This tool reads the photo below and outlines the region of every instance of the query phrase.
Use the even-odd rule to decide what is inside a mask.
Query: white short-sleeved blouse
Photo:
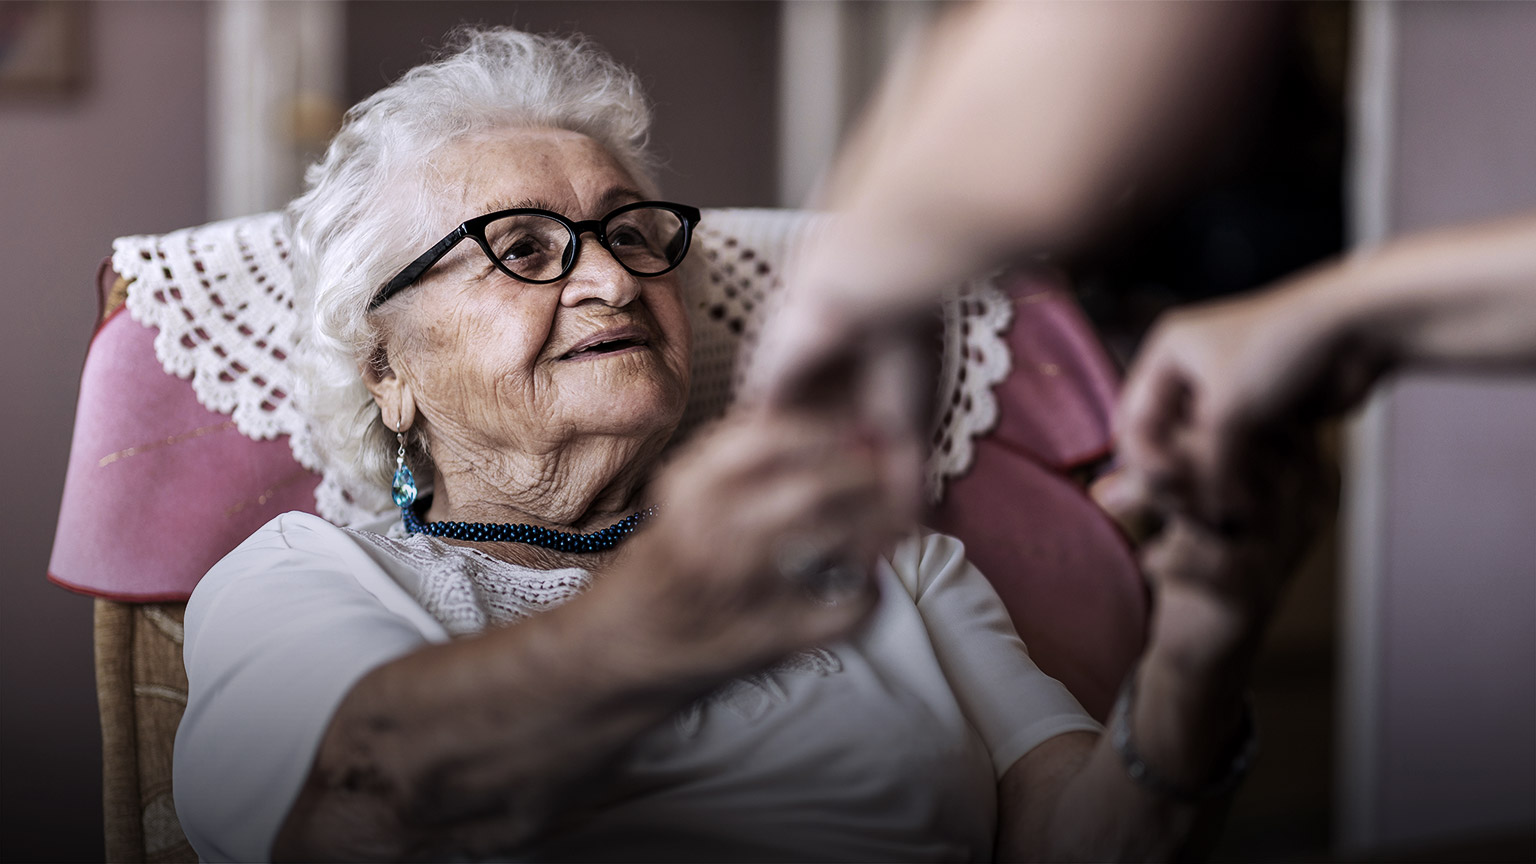
[[[962,543],[946,535],[922,534],[905,539],[878,568],[883,597],[870,623],[850,639],[787,657],[771,669],[734,681],[642,737],[615,772],[606,805],[575,827],[516,855],[531,860],[985,860],[992,856],[997,778],[1030,748],[1062,732],[1099,729],[1063,686],[1034,667],[990,583],[965,559]],[[289,512],[272,520],[213,568],[191,596],[185,619],[189,702],[176,739],[174,785],[178,815],[191,844],[205,860],[264,860],[307,774],[330,717],[350,687],[371,669],[426,645],[516,621],[572,598],[589,583],[585,570],[526,570],[429,537],[340,529],[312,515]]]

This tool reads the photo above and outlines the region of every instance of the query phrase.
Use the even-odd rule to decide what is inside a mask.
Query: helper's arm
[[[1416,365],[1464,365],[1528,369],[1536,365],[1536,216],[1527,216],[1405,238],[1379,249],[1316,268],[1251,295],[1175,310],[1157,324],[1130,371],[1120,407],[1119,452],[1134,481],[1151,488],[1184,490],[1188,505],[1215,521],[1237,516],[1254,503],[1242,482],[1241,467],[1271,429],[1305,423],[1357,404],[1383,372]]]
[[[936,29],[908,75],[889,81],[839,160],[821,205],[843,216],[790,276],[786,308],[768,325],[754,378],[772,395],[787,400],[831,365],[864,351],[860,336],[926,307],[943,289],[1022,253],[1074,244],[1116,210],[1132,190],[1149,191],[1196,157],[1203,130],[1220,126],[1253,59],[1255,43],[1272,13],[1263,4],[1100,4],[991,2],[956,8]]]

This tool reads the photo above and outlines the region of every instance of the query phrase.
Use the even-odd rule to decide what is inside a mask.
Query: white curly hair
[[[297,403],[309,418],[313,446],[327,473],[362,503],[382,503],[394,469],[395,433],[384,425],[362,378],[363,364],[373,362],[381,346],[381,314],[369,314],[368,303],[380,286],[437,239],[438,203],[445,191],[430,184],[432,154],[468,136],[506,127],[550,127],[583,133],[603,145],[649,196],[655,194],[655,162],[646,149],[652,113],[637,76],[580,36],[563,38],[530,34],[507,28],[463,28],[450,33],[448,49],[439,59],[417,67],[350,109],[323,158],[306,171],[306,191],[289,205],[286,213],[294,242],[295,298],[298,314]],[[419,439],[412,442],[411,461],[418,472],[427,467],[428,457]]]

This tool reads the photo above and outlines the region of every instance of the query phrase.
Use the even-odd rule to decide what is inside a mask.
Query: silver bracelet
[[[1136,692],[1137,670],[1133,670],[1121,688],[1111,713],[1110,721],[1112,745],[1121,758],[1128,776],[1138,785],[1158,795],[1186,803],[1199,803],[1231,793],[1249,772],[1258,751],[1258,738],[1251,694],[1245,695],[1240,731],[1232,747],[1233,754],[1227,769],[1222,775],[1200,787],[1192,788],[1171,781],[1153,771],[1137,751],[1131,739],[1131,714]]]

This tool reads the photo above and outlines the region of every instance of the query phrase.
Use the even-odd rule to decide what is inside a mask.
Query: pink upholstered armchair
[[[285,232],[276,214],[264,214],[156,237],[122,238],[99,275],[103,312],[82,373],[77,420],[49,579],[96,598],[96,658],[105,759],[108,860],[195,860],[176,820],[170,792],[172,741],[187,695],[180,648],[184,603],[204,571],[279,512],[304,509],[341,521],[365,505],[315,474],[283,369],[293,342]],[[970,556],[993,581],[1039,666],[1064,682],[1090,712],[1102,719],[1144,639],[1146,595],[1133,559],[1117,529],[1089,500],[1078,477],[1107,456],[1115,374],[1084,317],[1060,286],[1039,277],[1007,274],[966,285],[946,305],[944,349],[930,478],[935,503],[931,523],[965,541]],[[786,211],[707,211],[694,267],[695,390],[686,425],[721,412],[732,398],[738,357],[752,342],[759,314],[798,238],[813,226],[813,217]]]

